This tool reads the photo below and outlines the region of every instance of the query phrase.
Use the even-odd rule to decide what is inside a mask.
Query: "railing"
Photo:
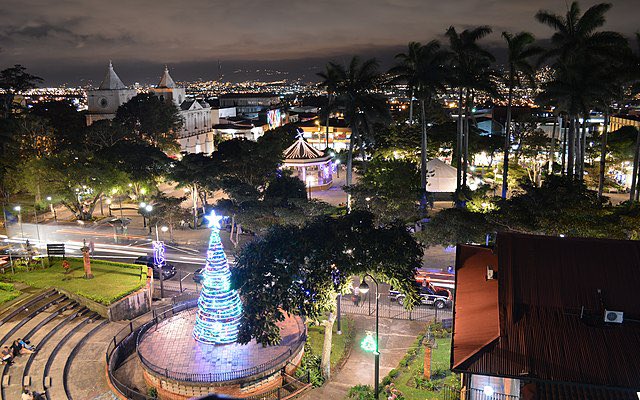
[[[218,373],[203,373],[205,374],[176,372],[156,365],[147,359],[138,351],[139,358],[146,368],[156,374],[166,378],[179,381],[208,383],[219,382],[226,382],[244,378],[268,372],[274,372],[282,368],[294,354],[296,354],[303,348],[306,341],[306,326],[298,319],[296,319],[299,328],[304,334],[291,346],[295,346],[274,359],[253,367],[240,370]],[[158,325],[176,313],[175,308],[181,307],[180,311],[195,307],[197,301],[190,301],[178,304],[173,308],[158,315],[151,321],[144,325],[140,328],[136,338],[138,344],[148,330],[155,325]]]
[[[519,396],[515,395],[511,395],[500,393],[488,393],[482,389],[470,388],[466,390],[467,394],[467,399],[472,400],[518,400]]]
[[[421,304],[416,305],[411,311],[404,308],[402,304],[385,294],[381,294],[379,302],[379,317],[384,318],[424,321],[439,321],[451,319],[452,315],[453,305],[449,305],[443,309],[439,309],[433,306]],[[375,294],[370,290],[367,294],[356,297],[352,294],[343,295],[341,299],[341,312],[347,314],[352,314],[374,316],[376,311],[375,298]]]
[[[148,396],[133,389],[118,380],[114,373],[124,362],[130,355],[135,353],[136,349],[137,338],[140,332],[140,328],[152,321],[156,318],[159,310],[153,310],[133,320],[125,327],[114,336],[106,351],[106,360],[109,380],[116,390],[122,395],[129,399],[136,400],[152,400]],[[171,305],[164,308],[162,314],[173,309],[180,305]]]

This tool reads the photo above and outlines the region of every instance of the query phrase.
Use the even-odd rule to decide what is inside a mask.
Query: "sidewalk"
[[[312,389],[300,398],[306,400],[323,399],[340,400],[344,398],[351,387],[360,384],[373,386],[374,376],[374,355],[363,351],[360,347],[360,343],[365,336],[367,331],[375,331],[375,317],[351,316],[355,323],[356,336],[352,344],[351,354],[341,369],[333,375],[330,381],[320,388]],[[422,322],[381,318],[379,324],[380,346],[380,381],[388,374],[390,370],[396,368],[410,346],[421,332],[426,329],[426,323]]]

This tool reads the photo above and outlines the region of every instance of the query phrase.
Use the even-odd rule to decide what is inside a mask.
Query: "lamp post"
[[[52,202],[52,198],[51,196],[47,196],[46,199],[49,203],[50,207],[50,210],[54,218],[54,222],[57,222],[57,215],[54,207]]]
[[[367,294],[369,291],[369,286],[365,280],[366,275],[372,279],[376,286],[376,308],[375,331],[375,347],[373,352],[375,357],[374,378],[374,388],[375,398],[378,399],[379,397],[379,355],[380,357],[379,348],[379,292],[378,283],[376,279],[370,274],[366,274],[362,279],[359,288],[360,293]]]
[[[153,206],[149,204],[144,207],[144,211],[149,215],[149,223],[147,224],[149,229],[149,234],[151,235],[152,233],[150,217],[150,214],[153,210]],[[157,228],[157,226],[155,227]],[[157,233],[157,229],[156,230]]]
[[[21,232],[21,236],[24,241],[24,234],[22,221],[21,214],[21,207],[22,206],[18,205],[14,207],[14,210],[18,212],[18,219],[20,227]]]
[[[147,205],[145,202],[141,202],[139,205],[140,211],[140,213],[143,217],[143,227],[146,228],[147,226],[146,221],[146,217],[144,213],[145,209]]]

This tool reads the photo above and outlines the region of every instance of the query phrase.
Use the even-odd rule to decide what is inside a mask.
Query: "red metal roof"
[[[473,354],[461,359],[454,353],[468,345],[458,333],[454,333],[452,363],[455,371],[541,381],[550,384],[569,383],[594,385],[599,390],[618,388],[617,393],[630,396],[640,389],[640,256],[640,241],[624,241],[536,236],[500,233],[497,238],[499,337]],[[463,280],[479,278],[459,273],[468,266],[457,261],[457,287],[454,329],[473,329],[469,322],[478,318],[458,305],[482,299],[483,293],[466,290]],[[604,323],[604,309],[624,312],[624,322],[620,324]],[[626,398],[617,395],[613,397],[587,396],[583,398]],[[472,282],[469,287],[479,287],[484,283]],[[558,395],[554,399],[577,398]],[[552,389],[559,393],[565,389]]]

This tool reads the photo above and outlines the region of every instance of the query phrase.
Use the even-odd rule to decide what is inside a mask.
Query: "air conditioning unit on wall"
[[[623,312],[605,310],[604,317],[604,321],[610,323],[622,323],[623,321]]]

